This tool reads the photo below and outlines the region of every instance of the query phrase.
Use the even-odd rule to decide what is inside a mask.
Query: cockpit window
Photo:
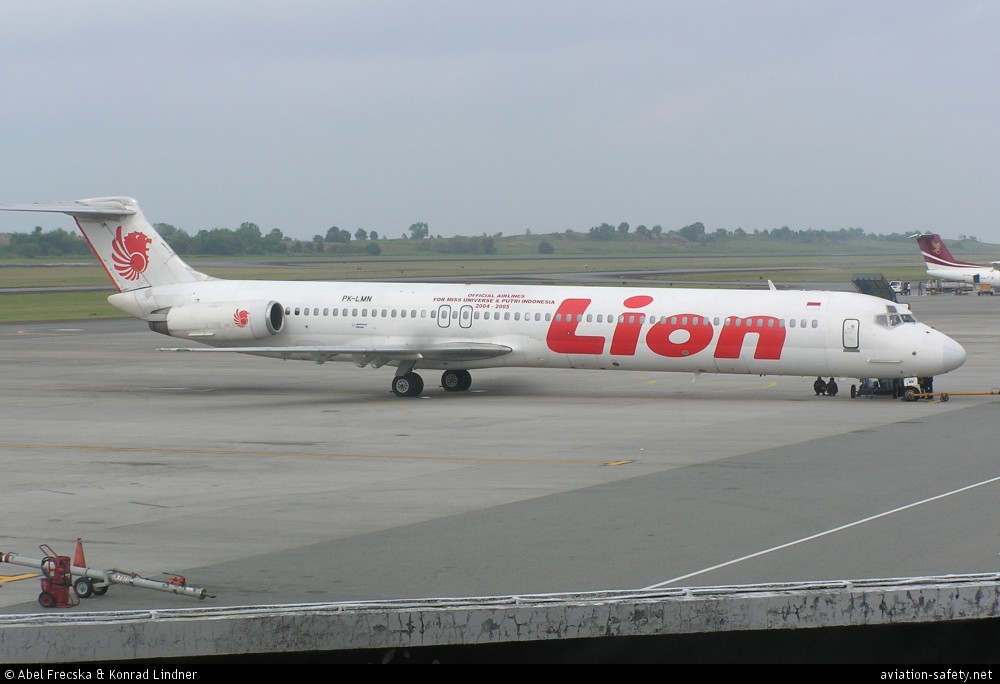
[[[876,325],[888,328],[894,328],[907,323],[917,323],[916,319],[911,313],[907,312],[901,313],[896,306],[886,305],[886,314],[876,314],[875,319]]]

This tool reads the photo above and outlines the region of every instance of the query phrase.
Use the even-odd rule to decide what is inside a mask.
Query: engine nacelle
[[[169,308],[164,312],[155,312],[162,316],[162,320],[150,321],[149,325],[153,331],[174,337],[203,340],[207,343],[220,342],[236,342],[263,339],[281,332],[284,324],[284,314],[282,306],[277,301],[253,301],[188,304]]]

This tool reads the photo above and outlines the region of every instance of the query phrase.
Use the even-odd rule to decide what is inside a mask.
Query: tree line
[[[842,243],[867,237],[875,238],[886,241],[908,243],[911,239],[908,234],[894,233],[887,235],[866,234],[862,228],[842,228],[838,230],[819,230],[815,229],[793,230],[786,226],[776,229],[755,229],[751,232],[738,228],[731,230],[721,228],[709,233],[703,223],[699,222],[665,233],[660,224],[648,229],[645,225],[638,225],[634,232],[626,221],[615,226],[605,223],[590,228],[587,235],[591,240],[608,241],[635,238],[654,240],[665,237],[679,237],[689,242],[704,245],[719,242],[744,239],[750,236],[761,238],[806,244],[819,243]],[[960,235],[960,240],[978,241],[974,236]]]
[[[170,224],[159,223],[154,226],[163,238],[181,255],[239,256],[244,255],[321,254],[378,256],[383,251],[379,244],[387,238],[376,231],[358,228],[353,232],[332,225],[324,235],[317,234],[310,240],[301,240],[287,237],[276,227],[265,234],[256,223],[244,222],[236,229],[219,228],[198,231],[194,236]],[[741,228],[730,230],[722,228],[709,232],[700,221],[675,230],[665,231],[660,225],[631,227],[628,222],[616,224],[601,223],[584,232],[587,238],[598,241],[656,241],[668,239],[702,245],[721,244],[753,238],[811,245],[844,243],[864,238],[873,238],[890,242],[910,242],[906,234],[870,235],[860,228],[845,228],[837,230],[793,230],[785,226],[777,229],[745,231]],[[61,229],[46,231],[36,226],[32,233],[8,233],[6,244],[0,243],[0,257],[43,258],[90,255],[89,246],[79,234]],[[401,235],[403,239],[420,241],[416,251],[450,255],[491,255],[496,253],[503,234],[474,236],[432,237],[427,223],[417,222]],[[550,254],[557,250],[552,243],[556,236],[548,235],[537,244],[537,253]],[[959,240],[977,242],[975,237],[962,235]],[[580,234],[573,230],[566,230],[567,235]]]

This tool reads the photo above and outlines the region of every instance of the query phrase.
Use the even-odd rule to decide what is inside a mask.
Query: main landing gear
[[[401,373],[393,378],[391,387],[394,394],[400,397],[412,397],[419,396],[425,387],[421,376],[411,370]],[[448,392],[457,392],[466,391],[471,387],[472,381],[471,373],[467,370],[460,369],[458,370],[446,370],[441,376],[441,387]]]
[[[472,380],[470,371],[463,370],[448,370],[443,373],[441,379],[441,385],[444,390],[450,392],[467,391],[471,386]]]
[[[411,371],[404,374],[395,376],[392,382],[392,390],[395,395],[401,397],[411,397],[418,396],[423,390],[423,380],[419,375]]]

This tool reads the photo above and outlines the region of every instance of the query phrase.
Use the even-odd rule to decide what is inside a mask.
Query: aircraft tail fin
[[[938,234],[929,233],[914,235],[928,269],[937,268],[974,268],[981,267],[980,265],[957,260],[950,252]]]
[[[153,228],[143,215],[134,199],[122,197],[110,197],[79,200],[71,202],[7,205],[0,205],[0,210],[49,212],[65,213],[73,217],[92,250],[119,291],[125,292],[154,286],[207,280],[211,278],[195,270],[183,261]]]

